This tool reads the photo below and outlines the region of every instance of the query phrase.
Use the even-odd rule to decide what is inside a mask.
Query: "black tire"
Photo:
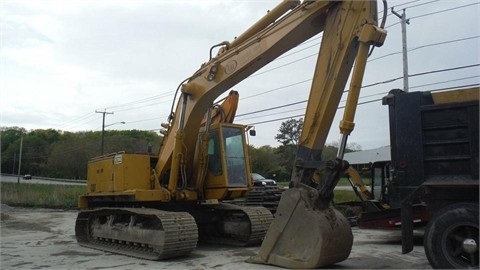
[[[424,240],[424,247],[426,255],[430,263],[433,268],[451,269],[478,268],[479,264],[479,254],[478,250],[479,236],[479,205],[472,203],[458,203],[446,207],[438,211],[429,222],[425,231]],[[465,252],[463,242],[467,239],[473,239],[477,246],[476,251]]]

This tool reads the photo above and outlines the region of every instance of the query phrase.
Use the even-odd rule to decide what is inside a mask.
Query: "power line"
[[[480,76],[473,76],[450,80],[421,85],[410,87],[411,88],[416,88],[435,85],[451,82],[480,77]],[[250,119],[254,119],[274,115],[301,110],[305,110],[305,106],[304,108],[295,109],[287,111],[283,111],[278,113],[274,113],[270,114],[251,117],[242,119],[242,121]],[[427,91],[433,92],[442,91],[446,89],[451,89],[476,86],[479,84],[472,84],[466,85],[439,89],[431,90]],[[303,100],[303,101],[292,103],[274,107],[269,108],[269,110],[273,110],[307,102],[307,100]],[[381,99],[376,99],[360,102],[359,101],[358,106],[382,100]],[[388,92],[381,92],[383,93],[378,93],[370,95],[360,97],[360,99],[381,95],[386,95]],[[239,116],[246,116],[252,114],[258,113],[261,111],[254,111],[256,112],[246,113]],[[340,106],[336,109],[341,109],[345,106]],[[293,117],[298,117],[296,116],[291,116],[286,119]],[[279,118],[280,121],[286,118]],[[339,102],[346,102],[346,100],[343,100]],[[248,125],[253,125],[252,123]],[[266,110],[261,110],[264,111]],[[274,120],[277,121],[279,120]]]
[[[431,1],[430,1],[414,5],[405,7],[406,8],[401,8],[404,9],[409,9],[425,5],[430,4],[435,2],[439,2],[441,0],[433,0]],[[399,5],[396,7],[401,6],[405,4],[403,4]],[[418,2],[416,1],[411,1],[414,2]],[[404,3],[407,4],[408,4],[408,3]],[[410,3],[412,2],[408,2]]]
[[[94,116],[94,114],[90,112],[83,115],[72,119],[64,122],[60,124],[61,128],[62,126],[66,127],[68,126],[75,125],[78,121],[82,121],[89,118],[90,117]]]
[[[157,106],[163,103],[172,102],[172,100],[166,100],[164,101],[158,102],[151,104],[147,104],[140,106],[130,107],[132,108],[118,109],[115,111],[119,112],[124,111],[128,111],[137,109],[141,109],[146,107]]]
[[[150,104],[142,106],[137,106],[130,108],[127,107],[139,104],[146,103],[151,101],[154,99],[159,99],[171,94],[171,91],[167,92],[164,92],[154,96],[148,97],[134,101],[112,106],[108,107],[109,109],[114,108],[120,108],[125,107],[125,109],[115,110],[118,111],[125,111],[145,108],[147,106],[154,106],[155,104]],[[308,46],[304,48],[299,48],[309,44],[319,39],[316,36],[304,42],[298,46],[299,50],[282,56],[274,60],[274,61],[296,54],[301,51],[303,51],[316,46],[320,43],[317,42],[312,45]],[[249,77],[254,77],[289,65],[297,62],[302,61],[310,57],[318,55],[318,53],[315,53],[306,57],[300,58],[286,64],[276,67],[254,74]],[[433,3],[440,1],[438,0],[430,1],[422,3],[414,4],[420,1],[418,0],[415,1],[411,1],[394,6],[394,7],[398,8],[402,6],[406,6],[405,9],[409,8],[413,8]],[[470,6],[479,3],[475,3],[452,8],[443,10],[413,17],[411,18],[419,18],[432,15],[457,9]],[[470,37],[468,38],[455,40],[453,41],[448,41],[425,45],[415,48],[408,50],[411,51],[416,50],[422,48],[431,46],[435,46],[443,44],[447,44],[453,42],[458,42],[464,40],[475,38],[476,37]],[[266,93],[293,86],[298,84],[308,82],[312,79],[304,80],[304,81],[284,86],[279,87],[275,89],[243,98],[244,99],[255,97]],[[389,56],[390,55],[387,55],[373,59],[368,60],[372,61]],[[139,120],[135,122],[146,121],[144,120]],[[84,116],[84,117],[88,117],[88,114]],[[156,104],[158,104],[164,103],[162,102]],[[398,53],[393,53],[392,55]],[[87,122],[94,121],[92,120]]]
[[[423,75],[432,74],[436,73],[449,71],[462,69],[469,68],[473,67],[480,66],[480,64],[475,64],[471,65],[463,66],[458,67],[443,69],[436,70],[425,72],[413,74],[409,74],[408,78],[409,77],[414,77]],[[362,86],[362,88],[366,88],[377,85],[384,84],[396,81],[396,80],[403,79],[403,76],[395,78],[380,82],[374,83],[368,85]]]
[[[480,3],[478,2],[470,4],[469,4],[452,8],[447,9],[438,11],[425,14],[411,17],[408,19],[414,19],[423,17],[433,15],[442,13],[466,7],[474,5],[478,5]]]
[[[262,121],[247,124],[247,125],[252,126],[268,123],[275,122],[283,120],[301,117],[305,117],[305,114],[297,114],[299,115],[294,115],[286,117],[278,118]],[[443,91],[447,90],[463,88],[470,87],[475,87],[480,86],[480,82],[479,84],[474,84],[458,86],[445,88],[441,89],[429,90],[426,91],[435,92]],[[380,98],[376,99],[358,103],[357,105],[362,105],[383,100]],[[340,107],[336,110],[344,108],[344,106]]]
[[[134,101],[121,104],[107,107],[108,109],[125,107],[138,104],[147,102],[151,102],[152,100],[159,99],[166,97],[170,97],[171,96],[171,92],[166,92],[152,96],[144,98]],[[120,110],[115,110],[118,111]]]
[[[312,81],[312,79],[307,79],[305,80],[304,80],[287,85],[279,87],[256,94],[245,97],[242,97],[241,100],[243,100],[262,95],[272,92],[287,88],[301,84]],[[453,68],[436,70],[422,73],[420,74],[413,74],[409,75],[409,77],[413,77],[426,74],[435,73],[454,70],[468,68],[479,66],[480,64],[473,64],[475,65],[462,66]],[[400,79],[403,79],[403,76],[399,77],[398,77],[379,82],[374,83],[362,86],[362,88],[366,88],[371,87],[377,85],[390,83],[396,81]]]
[[[81,120],[82,121],[77,121],[68,125],[64,126],[65,130],[67,128],[71,128],[77,126],[78,126],[95,121],[101,118],[98,117],[97,118],[95,113],[91,113],[88,117]]]
[[[153,99],[161,98],[171,94],[170,92],[166,92],[160,94],[145,98],[135,101],[129,102],[122,104],[108,107],[109,109],[129,106],[150,101]],[[279,66],[260,72],[254,74],[249,77],[250,78],[264,74],[275,70],[304,60],[314,56],[318,55],[318,51],[316,53],[303,57]],[[417,18],[435,14],[452,10],[472,5],[472,4],[462,6],[448,9],[418,16],[411,18]],[[274,60],[275,61],[295,54],[299,52],[315,46],[319,45],[319,43],[315,43],[315,44],[291,53],[280,57]],[[424,5],[425,5],[440,1],[438,0],[434,0],[427,2],[409,6],[404,9],[413,8]],[[144,108],[144,106],[122,109],[116,111],[123,111],[139,109]],[[297,46],[299,47],[314,41],[318,39],[312,38]],[[398,8],[398,7],[412,3],[418,2],[419,0],[404,3],[394,6]],[[371,61],[383,58],[392,55],[399,54],[397,53],[394,53],[387,55],[370,60]],[[430,44],[430,46],[438,45],[443,44],[447,44],[448,42],[443,43]],[[153,106],[156,104],[144,105],[147,106]],[[422,47],[428,47],[429,45],[425,45]],[[420,49],[421,48],[415,48],[411,50]],[[460,41],[458,40],[452,41],[453,42]]]
[[[452,82],[464,80],[475,78],[479,78],[480,76],[480,75],[475,75],[477,76],[462,77],[464,78],[453,79],[445,81],[437,82],[433,83],[425,84],[420,85],[411,87],[409,88],[418,88],[422,87],[435,85],[440,84]]]
[[[262,95],[275,91],[287,88],[304,83],[312,81],[312,79],[308,79],[301,81],[297,82],[287,85],[279,87],[266,91],[264,91],[261,93],[256,94],[248,96],[241,98],[243,100],[258,96]]]
[[[237,115],[237,117],[240,117],[258,113],[272,110],[279,109],[295,105],[296,105],[308,102],[306,100],[299,101],[290,103],[278,106],[275,106],[260,110],[250,112]],[[449,71],[480,66],[480,64],[472,64],[474,65],[463,66],[452,68],[442,69],[425,72],[418,73],[409,75],[409,77],[414,77],[431,74]],[[403,78],[403,76],[384,81],[362,86],[362,89],[381,84],[389,83]],[[450,82],[459,81],[459,80],[475,78],[480,77],[480,75],[472,76],[459,79],[447,80],[447,81],[432,83],[427,85],[432,85]],[[415,88],[422,87],[422,85],[418,86],[414,86],[410,88]],[[348,92],[348,90],[344,90],[343,93]],[[362,102],[357,104],[363,104]],[[379,95],[378,93],[374,95]],[[363,96],[359,98],[364,98]],[[370,103],[369,101],[365,103]],[[263,117],[262,115],[258,117]]]
[[[309,82],[313,79],[307,79],[287,85],[275,88],[261,93],[248,96],[241,99],[243,100],[283,89],[308,82]],[[409,77],[413,77],[435,73],[455,70],[474,67],[479,66],[480,64],[479,64],[443,69],[425,72],[414,74],[409,75]],[[237,118],[270,110],[282,108],[302,103],[306,102],[306,100],[292,103],[261,110],[237,115]],[[362,86],[362,88],[366,88],[371,87],[377,85],[390,83],[403,78],[403,76],[395,78],[393,78],[385,81],[379,82]],[[166,118],[166,116],[162,117],[158,117],[152,118],[133,121],[129,121],[129,123],[135,123],[156,120]],[[421,48],[427,47],[429,45],[425,45]],[[466,38],[461,40],[471,39],[470,38]],[[419,87],[420,86],[415,86],[411,88]],[[479,76],[469,77],[472,78]]]
[[[143,122],[157,120],[165,119],[169,116],[164,116],[160,117],[157,117],[146,119],[131,121],[128,122],[129,124]]]
[[[429,47],[434,46],[447,44],[461,41],[470,40],[470,39],[479,38],[480,36],[476,35],[478,36],[475,36],[464,38],[453,40],[441,42],[431,44],[427,45],[419,46],[411,49],[408,51],[412,51],[426,47]]]
[[[295,105],[303,103],[305,103],[305,100],[301,101],[300,101],[287,104],[279,106],[276,106],[260,110],[248,113],[240,114],[235,117],[239,117],[252,114],[263,112],[286,107]]]
[[[424,17],[432,15],[440,14],[441,13],[450,11],[466,7],[474,5],[479,4],[478,2],[476,3],[474,3],[456,7],[438,11],[420,15],[415,16],[408,18],[411,19],[415,19]],[[421,5],[428,4],[430,3],[440,1],[438,0],[434,0],[436,1],[432,1],[414,6],[411,7],[416,7]],[[397,23],[394,23],[385,27],[385,28],[389,28],[398,24],[400,24],[400,22],[395,22]]]
[[[447,44],[463,41],[469,40],[472,39],[479,38],[480,36],[474,36],[470,37],[452,40],[441,42],[433,43],[420,46],[416,47],[413,48],[408,50],[409,52],[412,51],[428,47],[430,47]],[[400,51],[392,53],[390,53],[385,55],[370,59],[366,62],[369,62],[377,60],[390,56],[403,53]]]
[[[285,67],[291,64],[293,64],[297,62],[302,61],[311,57],[318,55],[318,53],[314,53],[316,54],[311,54],[302,58],[298,59],[270,69],[264,71],[250,76],[250,77],[254,77],[263,74],[267,73],[280,68]],[[473,36],[475,37],[470,37],[466,38],[458,39],[447,41],[428,44],[413,48],[408,51],[411,51],[428,47],[441,45],[450,43],[463,41],[471,39],[480,37],[480,36]],[[401,53],[402,52],[397,52],[393,53],[382,56],[372,59],[368,60],[368,62],[374,61],[389,56]],[[261,94],[254,95],[248,97],[258,96],[256,95],[261,95],[264,93],[259,93]],[[283,86],[279,89],[284,88]],[[291,86],[290,84],[289,86],[285,86],[287,87]],[[263,92],[266,93],[268,92]]]

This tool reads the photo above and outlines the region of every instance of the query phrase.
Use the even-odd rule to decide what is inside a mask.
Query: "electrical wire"
[[[408,19],[414,19],[421,18],[427,16],[434,15],[450,11],[462,8],[480,4],[480,2],[476,2],[474,3],[465,5],[456,7],[443,10],[438,11],[425,14],[411,17]]]
[[[272,119],[263,121],[255,122],[247,124],[249,126],[254,126],[268,123],[275,122],[288,119],[292,119],[300,117],[304,117],[305,114],[296,114],[298,115],[294,115],[286,117]],[[445,91],[447,90],[464,88],[469,87],[476,87],[480,86],[480,83],[476,83],[478,84],[473,84],[458,86],[445,88],[441,89],[427,90],[425,91],[436,92]],[[381,99],[376,99],[358,103],[357,105],[362,105],[379,101],[383,100],[380,98]],[[340,109],[344,108],[344,106],[342,106],[337,108],[337,110]]]
[[[479,4],[479,2],[474,3],[452,8],[447,9],[429,13],[411,17],[407,19],[410,20],[424,17],[438,14],[454,10],[470,6]],[[397,23],[394,23],[385,27],[385,28],[389,28],[394,26],[400,24],[400,22],[395,22]],[[431,1],[427,3],[423,3],[426,4],[439,1],[440,0],[434,0],[436,1]],[[419,6],[421,5],[416,5]]]
[[[308,100],[301,100],[303,101],[298,101],[286,104],[275,106],[260,110],[250,112],[237,115],[236,118],[241,117],[249,115],[283,108],[304,103]],[[452,68],[442,69],[425,72],[418,73],[409,75],[409,77],[414,77],[443,72],[468,68],[480,66],[480,64],[474,64],[472,65],[463,66]],[[368,85],[362,86],[362,89],[370,87],[381,84],[391,83],[392,82],[403,78],[403,76],[391,79],[381,82],[373,83]],[[458,79],[455,79],[439,82],[428,84],[426,85],[432,85],[445,83],[474,78],[480,77],[480,74],[475,76],[471,76]],[[414,86],[409,88],[419,88],[425,85],[420,85],[418,86]],[[348,92],[348,90],[343,90],[344,93]],[[362,98],[369,97],[367,96],[363,97],[359,97]],[[262,115],[257,117],[263,117]],[[379,95],[378,93],[374,95]],[[358,103],[359,105],[362,103]]]
[[[145,105],[128,108],[128,106],[150,102],[154,99],[159,99],[171,94],[171,92],[165,92],[159,94],[134,101],[108,107],[109,109],[127,107],[127,108],[115,111],[124,111],[142,109],[148,106],[153,106],[162,103],[169,101],[163,101],[159,103]],[[302,48],[304,46],[319,39],[314,37],[297,46],[299,50],[282,56],[273,61],[275,61],[279,59],[294,55],[300,52],[319,45],[320,43],[318,42],[312,45]],[[269,72],[309,58],[319,54],[315,53],[276,67],[251,75],[250,77],[258,76]],[[242,98],[242,100],[262,95],[267,93],[286,88],[303,83],[311,81],[311,79],[303,80],[303,81],[283,86],[257,94]],[[471,6],[479,3],[470,4],[461,6],[438,11],[420,15],[410,18],[419,18]],[[409,51],[417,50],[422,48],[466,40],[474,38],[478,38],[478,36],[467,38],[429,44],[410,49]],[[434,0],[430,1],[408,6],[403,9],[413,8],[433,3],[440,0]],[[177,94],[181,85],[189,79],[186,79],[180,84],[175,93],[175,95],[172,101],[172,107],[171,111],[173,114],[173,110]],[[418,2],[420,0],[415,0],[393,6],[396,8]],[[397,78],[388,81],[380,82],[375,84],[363,86],[365,88],[371,86],[391,82],[399,79]],[[369,62],[392,55],[399,53],[390,54],[372,59],[369,59]],[[85,116],[85,120],[89,118],[90,113],[77,118],[81,119]],[[76,122],[75,125],[79,123],[73,119],[67,122]],[[146,121],[145,120],[132,121],[137,122]],[[90,120],[84,123],[92,122],[94,120]]]

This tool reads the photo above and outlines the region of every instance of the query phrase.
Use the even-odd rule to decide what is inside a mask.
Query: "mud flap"
[[[306,186],[290,188],[283,193],[274,219],[263,242],[258,255],[248,259],[247,262],[254,263],[270,264],[287,268],[316,268],[333,264],[347,259],[351,251],[353,240],[353,235],[348,220],[337,210],[332,207],[320,210],[314,209],[314,203],[318,195],[318,190]]]
[[[412,251],[414,247],[413,239],[414,221],[413,201],[418,198],[421,197],[424,192],[424,188],[420,187],[411,192],[408,196],[405,197],[401,203],[401,221],[402,243],[402,254],[408,253]]]

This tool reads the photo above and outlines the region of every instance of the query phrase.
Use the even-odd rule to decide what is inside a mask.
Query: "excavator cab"
[[[205,191],[205,199],[212,199],[227,200],[245,196],[251,185],[250,172],[248,156],[248,152],[245,135],[245,129],[243,125],[238,125],[226,123],[220,123],[216,124],[212,124],[208,132],[207,169]]]

